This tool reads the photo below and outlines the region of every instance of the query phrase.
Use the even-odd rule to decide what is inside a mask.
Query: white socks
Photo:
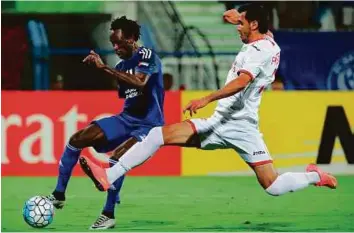
[[[133,168],[143,163],[147,160],[164,144],[162,131],[162,127],[156,127],[151,129],[148,135],[140,142],[138,142],[129,149],[119,160],[113,167],[106,169],[108,180],[111,184],[117,179]]]
[[[276,180],[265,190],[268,194],[275,196],[278,196],[284,194],[288,192],[292,192],[297,190],[302,189],[312,184],[314,184],[320,181],[319,173],[315,172],[301,173],[296,173],[288,172],[278,176]]]

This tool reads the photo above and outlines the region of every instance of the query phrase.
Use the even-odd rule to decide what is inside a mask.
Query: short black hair
[[[112,21],[111,26],[111,30],[116,30],[121,29],[123,33],[126,38],[132,38],[136,41],[138,41],[140,37],[140,29],[141,27],[137,22],[126,18],[126,16],[122,16],[122,17],[116,19]]]
[[[259,4],[255,3],[249,3],[247,4],[241,5],[238,10],[240,13],[245,12],[246,12],[246,17],[245,17],[248,22],[253,21],[257,21],[258,23],[258,29],[260,33],[265,34],[268,30],[268,18],[265,10],[264,7]]]

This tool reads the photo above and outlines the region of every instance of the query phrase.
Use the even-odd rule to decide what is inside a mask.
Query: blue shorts
[[[108,144],[104,146],[100,147],[94,147],[95,150],[100,153],[105,153],[113,150],[128,139],[133,137],[140,141],[144,138],[153,127],[154,126],[150,126],[142,125],[135,123],[131,123],[126,119],[120,115],[113,116],[104,118],[91,122],[95,124],[101,128],[105,135],[107,140],[108,140]]]

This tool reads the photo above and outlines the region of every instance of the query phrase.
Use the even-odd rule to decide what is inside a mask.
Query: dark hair
[[[240,6],[238,10],[240,13],[245,12],[246,12],[246,16],[245,17],[248,22],[255,21],[259,22],[258,23],[258,29],[260,33],[265,34],[268,30],[268,20],[266,12],[264,8],[260,5],[256,3],[248,3],[250,4],[245,4]]]
[[[111,30],[114,30],[121,29],[124,35],[124,37],[128,38],[132,38],[136,41],[138,41],[140,37],[140,26],[137,22],[126,18],[126,16],[121,16],[123,17],[117,18],[111,23]]]

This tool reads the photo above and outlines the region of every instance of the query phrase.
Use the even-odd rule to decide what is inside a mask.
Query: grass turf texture
[[[273,231],[354,231],[354,176],[342,176],[338,177],[339,185],[338,190],[330,190],[326,188],[317,188],[313,187],[279,197],[273,197],[266,194],[258,184],[255,177],[127,177],[124,184],[121,195],[122,204],[116,209],[116,215],[117,223],[116,228],[108,231]],[[66,206],[61,210],[56,210],[53,223],[45,229],[34,229],[27,225],[22,218],[22,208],[25,201],[32,196],[49,194],[56,183],[56,178],[40,178],[2,177],[1,218],[1,225],[2,231],[88,231],[88,228],[98,216],[104,204],[106,194],[97,191],[86,177],[75,177],[71,179],[68,189]]]

